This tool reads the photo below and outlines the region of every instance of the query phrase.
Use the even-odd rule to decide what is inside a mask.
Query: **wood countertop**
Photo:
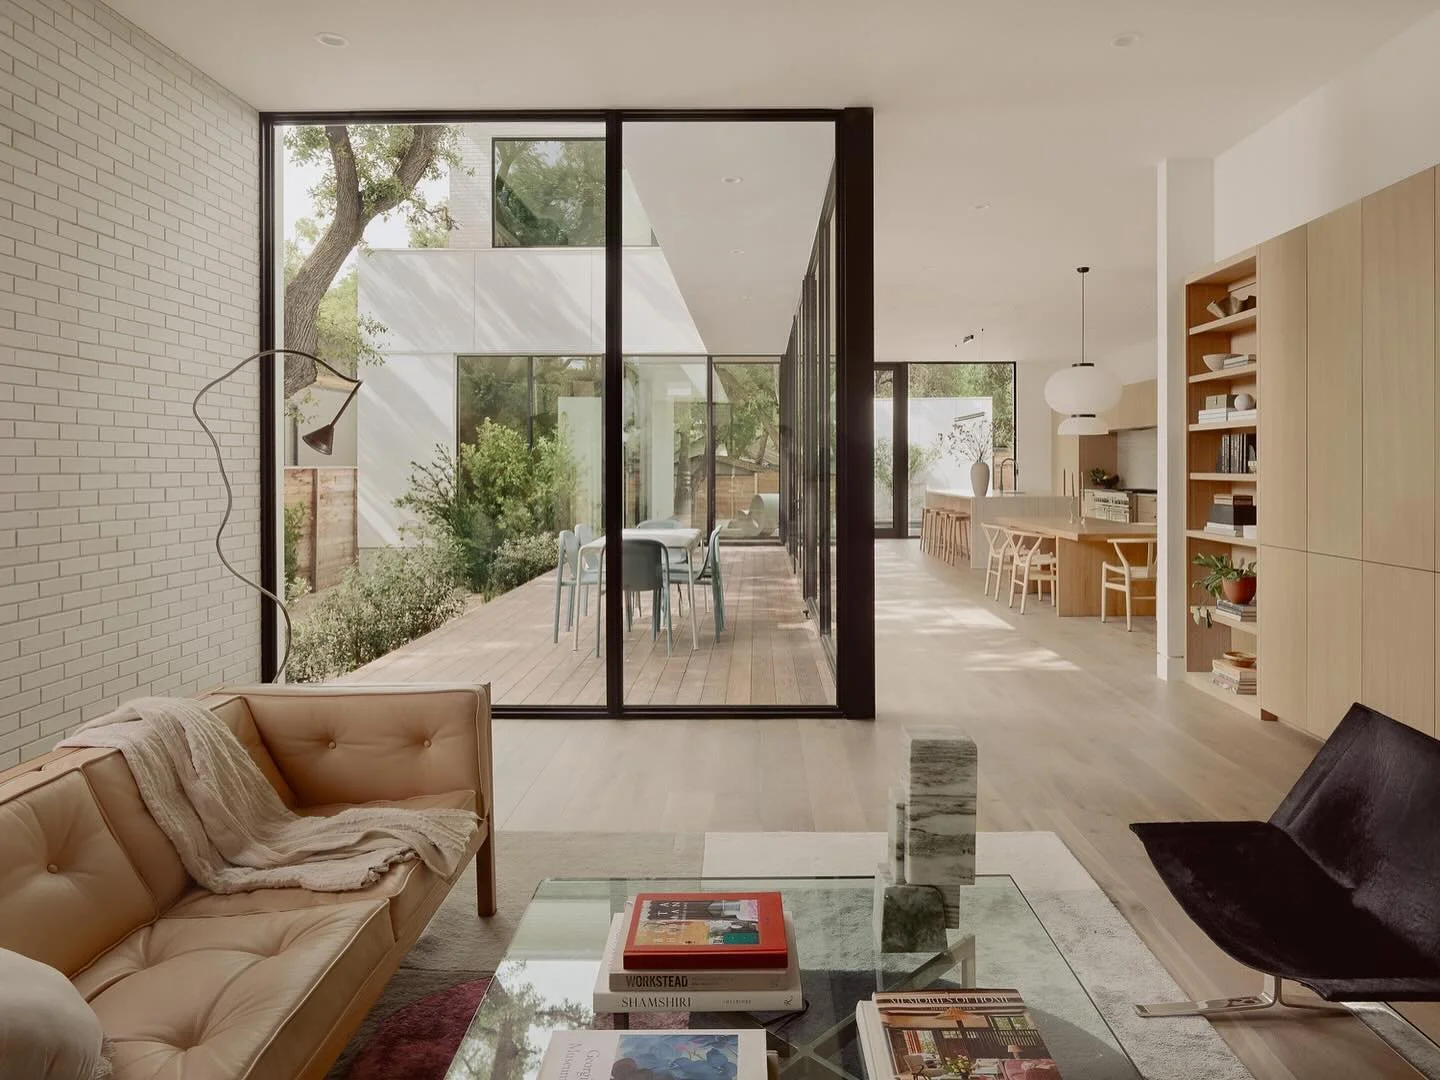
[[[1053,517],[1000,516],[994,519],[994,524],[1013,529],[1076,542],[1108,542],[1113,539],[1147,539],[1157,536],[1157,526],[1153,523],[1121,523],[1088,518],[1074,521]]]

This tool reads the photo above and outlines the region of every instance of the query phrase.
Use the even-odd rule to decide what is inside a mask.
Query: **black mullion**
[[[606,139],[605,162],[605,335],[603,433],[604,522],[607,541],[604,549],[605,589],[606,699],[608,716],[619,718],[624,713],[624,650],[622,598],[624,504],[623,405],[622,266],[623,121],[620,112],[612,111],[605,113]]]
[[[260,471],[260,581],[276,595],[283,595],[283,584],[279,582],[281,567],[275,540],[278,524],[275,443],[279,418],[276,408],[276,365],[283,363],[283,358],[272,356],[261,361],[259,373]],[[259,316],[260,320],[259,349],[266,350],[276,348],[274,250],[275,179],[275,125],[262,117],[260,128],[260,227],[259,246],[260,274]],[[277,611],[270,597],[262,595],[260,599],[260,673],[262,681],[269,683],[276,677],[279,658]]]
[[[909,490],[908,375],[908,364],[894,364],[892,387],[893,411],[893,485],[892,490],[895,537],[901,539],[909,538]]]
[[[874,304],[874,121],[872,108],[846,108],[837,131],[837,229],[838,383],[837,390],[838,434],[837,514],[840,623],[846,632],[838,636],[836,673],[837,703],[846,717],[875,718],[875,620],[873,480]]]
[[[716,464],[716,441],[715,364],[713,355],[707,355],[706,362],[706,452],[707,512],[705,529],[707,539],[714,529],[716,520],[715,503],[717,495]]]

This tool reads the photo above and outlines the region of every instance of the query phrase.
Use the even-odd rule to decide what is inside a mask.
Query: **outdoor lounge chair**
[[[1302,1003],[1281,998],[1283,979],[1302,983],[1328,1002],[1440,1001],[1440,845],[1434,832],[1440,819],[1440,742],[1361,704],[1354,705],[1268,821],[1143,823],[1132,825],[1164,882],[1188,914],[1221,949],[1240,962],[1266,974],[1266,988],[1260,995],[1136,1008],[1144,1016],[1212,1015]]]

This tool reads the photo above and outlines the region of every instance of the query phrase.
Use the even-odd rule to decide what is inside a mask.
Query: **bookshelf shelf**
[[[1205,541],[1245,549],[1258,550],[1258,539],[1249,539],[1217,535],[1201,529],[1186,530],[1186,536],[1191,539]]]
[[[1209,672],[1188,672],[1186,678],[1188,684],[1224,703],[1245,713],[1253,719],[1258,720],[1262,719],[1258,695],[1244,695],[1232,694],[1211,683]]]
[[[1255,326],[1258,312],[1258,306],[1220,319],[1215,319],[1190,328],[1188,333],[1192,336],[1211,333],[1226,333],[1249,329]]]
[[[1217,371],[1207,371],[1203,373],[1188,376],[1188,380],[1191,384],[1218,381],[1247,381],[1258,373],[1258,362],[1252,362]]]
[[[1248,484],[1256,484],[1259,475],[1258,471],[1245,473],[1233,472],[1190,472],[1189,480],[1203,482],[1224,482]]]
[[[1255,430],[1258,426],[1258,420],[1234,421],[1222,423],[1197,424],[1189,424],[1189,430],[1193,432],[1236,430]]]

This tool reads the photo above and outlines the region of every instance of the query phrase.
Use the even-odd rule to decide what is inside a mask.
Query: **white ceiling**
[[[259,109],[329,108],[872,105],[876,111],[876,355],[883,360],[955,357],[963,334],[984,326],[987,359],[1069,360],[1079,327],[1075,265],[1090,263],[1091,351],[1098,360],[1145,354],[1154,333],[1154,163],[1166,157],[1213,156],[1436,7],[1435,0],[1018,0],[724,0],[547,0],[507,5],[456,0],[108,0],[113,6]],[[344,34],[349,47],[329,50],[313,40],[321,30]],[[1124,31],[1143,35],[1131,49],[1111,45]]]

